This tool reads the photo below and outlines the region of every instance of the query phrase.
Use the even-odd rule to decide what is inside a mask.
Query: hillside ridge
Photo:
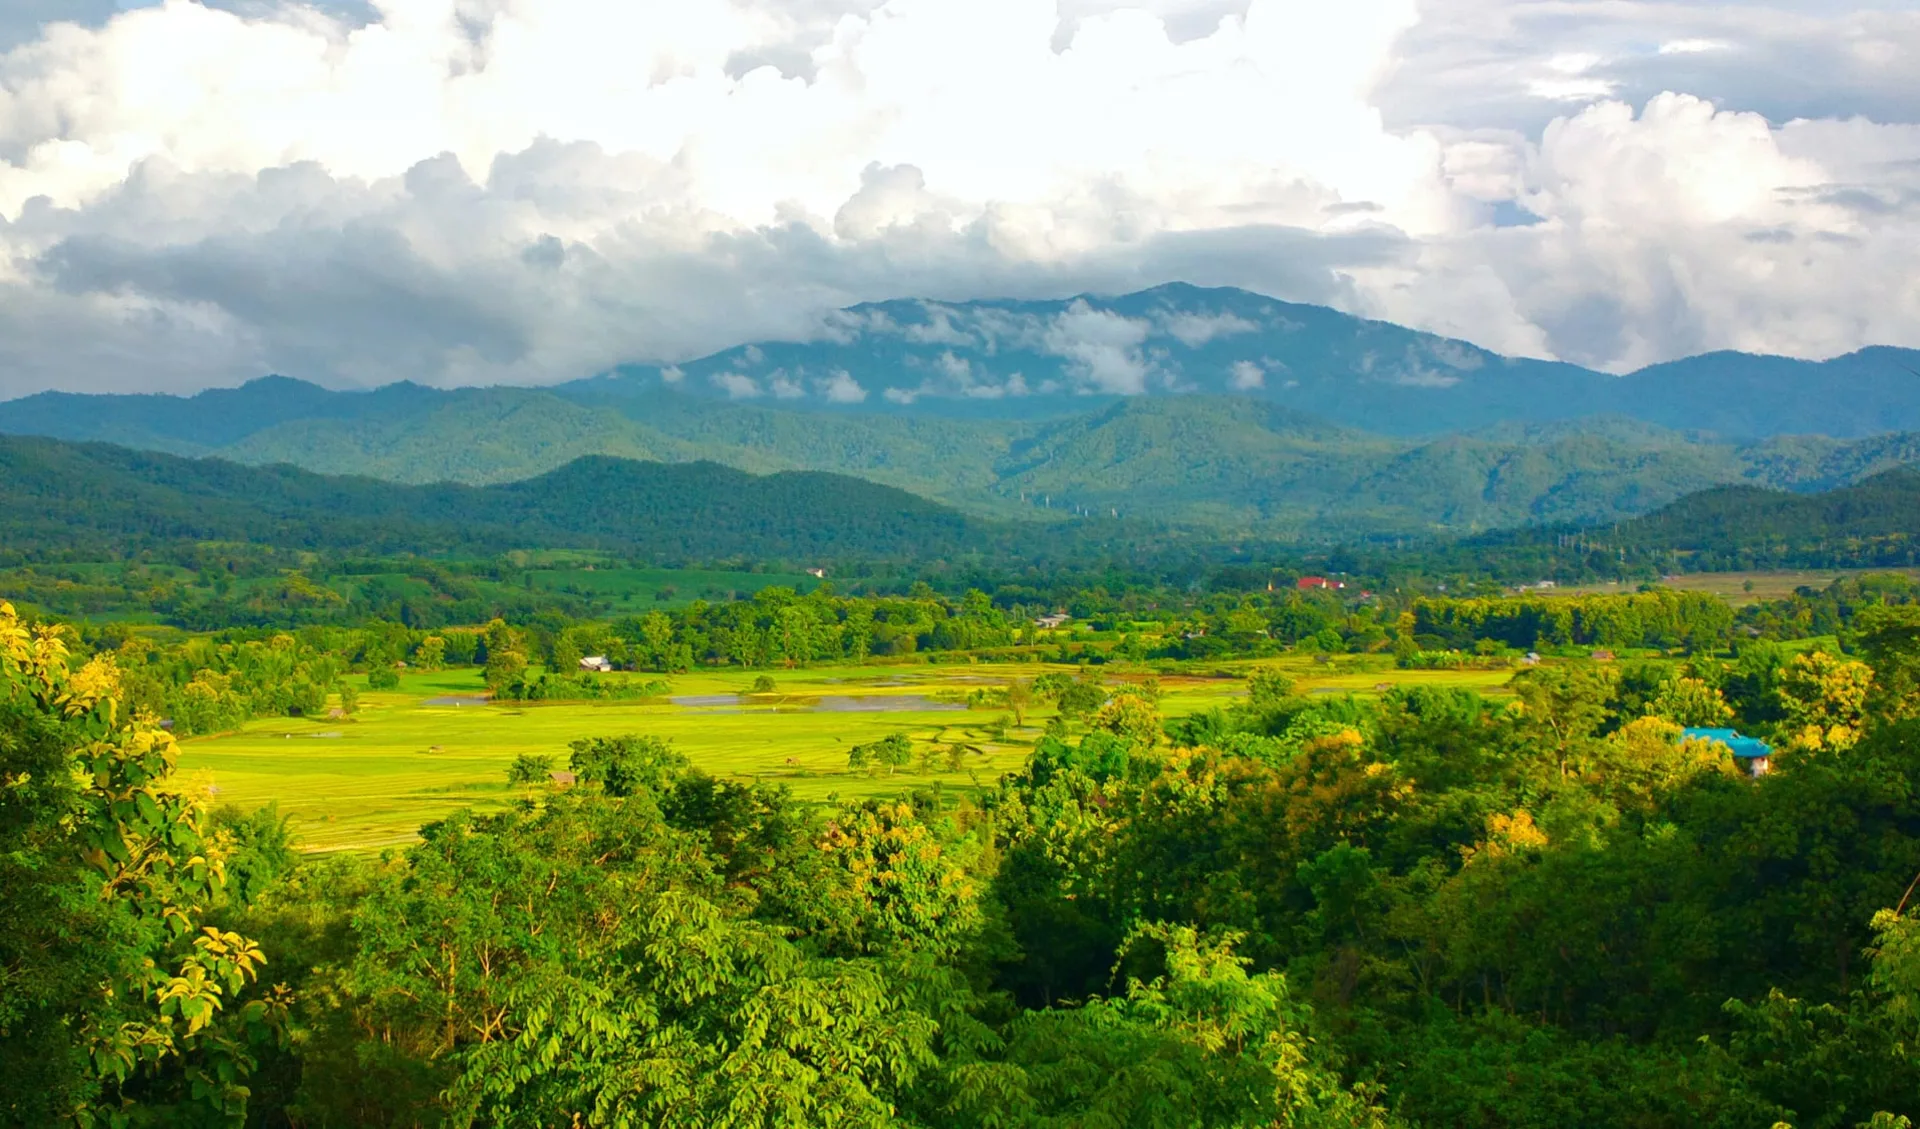
[[[116,558],[150,544],[184,541],[240,541],[292,548],[411,553],[494,553],[528,547],[596,548],[659,561],[885,559],[963,554],[1007,540],[1006,531],[904,491],[852,477],[813,472],[759,476],[711,462],[661,463],[593,456],[519,482],[491,486],[397,484],[363,476],[322,475],[284,464],[249,466],[218,458],[189,458],[98,443],[74,443],[37,437],[0,436],[0,470],[10,487],[0,494],[0,527],[9,531],[4,550],[14,555],[77,554]]]

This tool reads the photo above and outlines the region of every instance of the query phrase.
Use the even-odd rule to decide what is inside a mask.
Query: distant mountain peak
[[[1117,296],[1085,294],[1060,299],[951,301],[899,299],[855,305],[826,316],[812,340],[751,342],[688,363],[656,369],[662,385],[693,395],[817,408],[961,415],[1042,416],[1077,410],[1091,399],[1202,393],[1254,396],[1353,421],[1353,409],[1392,399],[1408,389],[1423,397],[1464,384],[1521,381],[1543,375],[1591,383],[1599,377],[1579,368],[1502,357],[1467,343],[1229,287],[1204,287],[1176,282]],[[1428,427],[1447,424],[1427,409],[1418,414]]]

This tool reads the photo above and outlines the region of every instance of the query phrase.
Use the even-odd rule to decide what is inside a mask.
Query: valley
[[[675,676],[668,694],[640,702],[487,703],[489,688],[475,669],[406,674],[392,690],[372,691],[358,678],[358,711],[349,718],[256,719],[231,732],[184,741],[179,768],[186,786],[248,810],[272,803],[306,852],[373,851],[416,841],[419,828],[463,808],[498,812],[550,785],[511,785],[506,773],[517,756],[543,756],[564,769],[570,741],[638,732],[670,739],[696,769],[731,783],[780,787],[811,805],[887,798],[905,789],[939,788],[957,795],[983,795],[1000,776],[1020,770],[1058,708],[1039,704],[1016,722],[1005,705],[968,704],[981,691],[1049,674],[1071,678],[1078,667],[1041,662],[964,662],[955,664],[826,666],[771,674],[775,689],[754,693],[752,676],[720,670]],[[1279,663],[1307,694],[1377,698],[1384,688],[1448,687],[1500,694],[1512,671],[1403,671],[1358,659],[1320,665],[1303,656]],[[1161,714],[1171,719],[1243,701],[1245,663],[1230,663],[1214,670],[1125,673],[1122,686],[1153,676],[1160,687]],[[880,774],[848,767],[848,748],[905,733],[916,750],[910,763]]]

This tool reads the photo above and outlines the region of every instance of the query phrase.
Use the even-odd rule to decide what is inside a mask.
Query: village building
[[[614,670],[614,666],[605,655],[594,655],[585,657],[579,660],[579,669],[583,672],[610,672]]]
[[[1682,730],[1682,739],[1706,740],[1723,745],[1751,776],[1758,777],[1770,772],[1771,746],[1757,738],[1743,736],[1737,730],[1726,728],[1689,727]]]
[[[1070,614],[1063,613],[1054,613],[1036,618],[1033,622],[1034,627],[1046,629],[1055,629],[1061,627],[1071,619]]]

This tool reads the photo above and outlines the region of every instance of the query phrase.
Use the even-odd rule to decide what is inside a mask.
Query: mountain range
[[[1615,376],[1564,363],[1503,356],[1463,341],[1236,289],[1170,284],[1118,297],[1084,296],[1058,301],[882,302],[839,310],[811,341],[749,343],[679,366],[631,368],[571,387],[575,399],[621,398],[621,386],[662,384],[709,396],[946,416],[1041,417],[1084,409],[1087,398],[1207,393],[1258,398],[1362,430],[1405,436],[1428,436],[1510,422],[1544,422],[1615,413],[1669,428],[1754,438],[1794,431],[1849,437],[1920,428],[1920,350],[1874,347],[1821,362],[1727,352],[1707,354]]]
[[[414,483],[496,484],[535,477],[592,454],[679,464],[707,460],[750,472],[831,471],[898,487],[982,516],[1053,518],[1092,512],[1278,535],[1461,532],[1519,524],[1615,521],[1721,483],[1820,491],[1920,458],[1920,352],[1878,347],[1820,363],[1719,352],[1615,377],[1565,364],[1500,356],[1463,342],[1237,290],[1170,285],[1125,296],[1058,301],[884,302],[837,312],[809,342],[757,342],[674,367],[635,366],[554,387],[436,390],[405,383],[346,393],[279,376],[187,397],[42,394],[0,404],[0,430]]]
[[[292,549],[384,554],[496,554],[518,548],[593,548],[665,564],[734,561],[834,566],[887,561],[1061,564],[1177,557],[1182,539],[1147,523],[1096,519],[1059,527],[973,517],[902,491],[847,476],[804,471],[757,476],[708,462],[669,464],[590,455],[528,480],[487,486],[396,484],[358,476],[321,475],[289,466],[251,467],[217,458],[188,458],[103,444],[0,435],[0,558],[9,561],[115,559],[184,543],[241,542]],[[1920,562],[1920,470],[1898,467],[1828,491],[1798,494],[1749,486],[1714,487],[1605,528],[1533,527],[1429,546],[1431,564],[1513,576],[1582,575],[1604,564],[1679,570],[1774,567],[1911,566]]]

